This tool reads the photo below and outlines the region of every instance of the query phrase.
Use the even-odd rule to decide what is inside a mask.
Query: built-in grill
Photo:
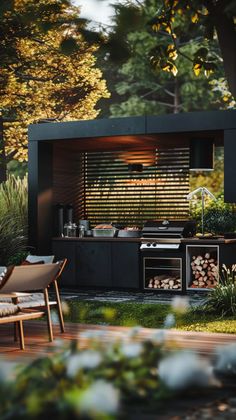
[[[185,259],[185,248],[181,241],[182,238],[191,237],[195,234],[196,228],[194,221],[185,221],[181,220],[171,221],[165,220],[163,221],[149,221],[145,223],[142,232],[141,244],[140,248],[142,261],[141,261],[143,281],[143,285],[144,289],[149,289],[159,291],[171,291],[179,292],[183,290],[183,267]]]

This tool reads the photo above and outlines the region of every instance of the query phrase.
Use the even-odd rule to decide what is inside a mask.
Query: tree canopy
[[[193,0],[190,2],[186,0],[164,0],[161,5],[156,14],[149,22],[151,28],[156,38],[156,47],[153,51],[152,61],[154,65],[166,71],[176,74],[178,70],[177,57],[184,57],[191,61],[193,70],[197,77],[203,71],[207,77],[213,72],[223,63],[225,75],[228,83],[229,89],[233,96],[236,97],[236,0]],[[183,49],[186,44],[191,42],[198,46],[192,55],[186,55]],[[219,48],[219,53],[215,48],[215,40],[217,39]]]
[[[110,97],[100,70],[95,67],[97,46],[93,44],[86,43],[82,33],[85,28],[85,23],[79,17],[79,8],[72,6],[70,0],[20,0],[10,1],[2,0],[0,8],[1,35],[3,39],[0,49],[0,67],[1,71],[0,84],[0,96],[1,112],[5,121],[4,128],[5,149],[2,154],[6,154],[8,159],[13,157],[21,161],[27,160],[27,126],[31,123],[49,119],[62,121],[77,119],[91,119],[96,117],[100,111],[95,108],[99,99]]]
[[[179,71],[175,76],[170,72],[161,72],[158,66],[150,67],[150,57],[153,51],[156,47],[156,39],[150,32],[147,24],[152,16],[156,7],[157,0],[144,0],[141,5],[137,4],[132,12],[140,18],[130,26],[126,25],[126,43],[130,51],[129,57],[121,66],[117,66],[116,71],[118,75],[115,85],[115,89],[119,96],[112,95],[112,102],[111,111],[113,116],[142,115],[148,113],[149,114],[200,110],[218,108],[212,88],[209,84],[209,80],[201,73],[197,79],[191,69],[191,62],[186,59],[182,60],[179,64]],[[126,18],[128,5],[115,5],[114,31],[117,32],[116,27]],[[197,50],[197,46],[193,44],[186,44],[184,50],[185,54],[191,55]],[[131,6],[132,11],[135,6]],[[112,85],[110,89],[112,93]]]

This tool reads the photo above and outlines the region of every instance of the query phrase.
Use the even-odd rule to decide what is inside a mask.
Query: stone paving
[[[135,291],[127,291],[92,289],[65,289],[61,288],[61,295],[62,299],[66,300],[93,301],[108,302],[112,303],[123,302],[134,302],[142,304],[145,303],[155,304],[160,303],[166,304],[170,303],[174,296],[178,294],[168,293],[162,293]],[[200,305],[206,297],[206,293],[193,293],[188,293],[184,296],[188,296],[190,304],[193,306]]]

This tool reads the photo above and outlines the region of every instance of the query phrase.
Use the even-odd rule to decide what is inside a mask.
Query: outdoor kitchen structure
[[[224,147],[224,202],[236,203],[236,163],[236,111],[213,111],[157,116],[152,116],[34,124],[29,127],[29,243],[40,256],[53,252],[57,259],[68,258],[68,263],[62,282],[65,287],[82,288],[104,287],[113,289],[120,288],[173,293],[185,293],[193,290],[206,291],[215,286],[219,280],[219,270],[223,264],[230,265],[236,262],[236,238],[232,237],[195,237],[196,225],[189,217],[189,169],[212,169],[215,147]]]

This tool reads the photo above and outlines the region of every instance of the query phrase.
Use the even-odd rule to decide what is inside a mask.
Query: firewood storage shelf
[[[203,244],[199,245],[196,244],[192,245],[186,245],[186,291],[209,291],[217,285],[219,281],[219,246],[217,245]]]
[[[182,292],[182,258],[176,257],[153,257],[149,256],[143,258],[143,277],[144,285],[143,283],[144,290],[148,290],[160,292]]]

